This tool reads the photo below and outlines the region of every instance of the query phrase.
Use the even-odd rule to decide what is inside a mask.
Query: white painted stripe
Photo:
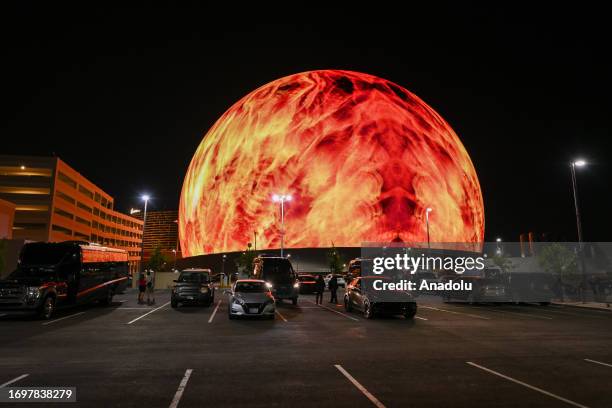
[[[169,408],[174,408],[178,407],[178,405],[183,394],[185,388],[190,377],[192,373],[193,369],[187,369],[183,378],[180,383],[178,388],[170,405]]]
[[[127,324],[131,324],[141,319],[154,312],[163,308],[169,304],[171,303],[169,302],[168,302],[157,308],[153,309],[146,313],[128,322]]]
[[[23,374],[11,380],[0,385],[0,388],[3,388],[20,380],[30,375],[28,374]]]
[[[589,408],[586,406],[578,403],[549,392],[516,379],[505,375],[469,361],[468,360],[467,364],[480,369],[489,373],[500,377],[533,390],[561,401],[573,406],[581,408]]]
[[[278,316],[285,322],[288,322],[288,320],[277,310],[275,311]]]
[[[609,367],[612,367],[612,364],[602,362],[590,359],[584,359],[585,361],[593,363],[598,364]]]
[[[42,323],[42,325],[48,325],[57,322],[73,317],[84,314],[86,312],[81,312],[77,313],[60,318]]]
[[[151,310],[150,308],[146,307],[121,307],[119,308],[114,309],[116,310]]]
[[[208,321],[208,323],[212,323],[213,320],[215,316],[222,301],[223,300],[219,300],[219,301],[216,306]]]
[[[427,321],[429,319],[422,317],[418,316],[414,316],[415,320],[416,319]]]
[[[341,312],[330,308],[319,304],[318,307],[323,308],[330,311],[338,314],[341,315],[346,318],[350,319],[354,321],[358,321],[360,320],[354,317],[353,317]],[[308,302],[315,304],[316,306],[316,303],[310,301]]]
[[[361,392],[378,408],[385,408],[385,405],[383,404],[373,395],[339,364],[335,364],[334,366]]]
[[[482,316],[481,315],[477,315],[461,312],[453,311],[445,309],[441,309],[433,307],[425,306],[419,306],[419,308],[423,308],[438,311],[445,312],[453,314],[464,315],[476,318],[488,320],[492,320],[488,317]]]

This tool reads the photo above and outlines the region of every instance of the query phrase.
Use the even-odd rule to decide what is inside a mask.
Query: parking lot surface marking
[[[419,306],[422,308],[438,311],[445,312],[453,314],[464,315],[476,318],[487,320],[491,320],[491,318],[479,315],[476,315],[462,312],[454,311],[446,309],[442,309],[434,307],[428,306]]]
[[[573,401],[544,390],[503,374],[485,367],[469,361],[466,361],[467,364],[489,373],[500,377],[538,392],[564,402],[570,405],[582,408],[589,408],[586,406]]]
[[[131,324],[141,319],[154,312],[163,308],[169,304],[170,304],[170,302],[166,302],[166,303],[157,308],[153,309],[150,311],[134,319],[127,323],[127,324]]]
[[[223,300],[219,300],[208,321],[208,323],[212,323],[213,320],[215,316],[222,301]]]
[[[429,319],[422,317],[418,316],[414,316],[415,320],[416,319],[427,321]]]
[[[3,388],[20,380],[30,375],[28,374],[23,374],[11,380],[0,385],[0,388]]]
[[[193,371],[192,369],[187,369],[183,378],[180,383],[178,388],[170,405],[169,408],[174,408],[178,407],[178,405],[183,394],[184,390],[191,375]]]
[[[80,312],[60,318],[42,323],[42,325],[47,325],[61,321],[69,318],[84,314],[86,312]]]
[[[590,359],[584,359],[585,361],[601,365],[609,367],[612,367],[612,364],[602,362]]]
[[[322,305],[317,305],[319,307],[330,311],[338,314],[344,317],[355,321],[359,321],[359,319],[348,315],[339,311],[338,311]],[[316,303],[309,301],[309,302],[314,304],[316,305]]]
[[[288,322],[288,321],[278,310],[274,311],[277,313],[275,314],[279,314],[278,315],[284,322]]]
[[[334,366],[361,392],[378,408],[385,408],[385,405],[383,404],[373,395],[339,364],[335,364]]]

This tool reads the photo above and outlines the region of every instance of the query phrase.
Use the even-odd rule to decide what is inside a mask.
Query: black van
[[[293,304],[297,305],[299,294],[299,290],[300,286],[297,274],[295,272],[289,259],[281,257],[277,257],[259,256],[253,260],[254,269],[251,275],[252,279],[257,279],[264,280],[270,288],[273,295],[276,300],[291,299]]]
[[[101,246],[80,241],[67,241],[59,243],[45,243],[39,242],[25,244],[20,253],[17,269],[5,279],[0,281],[0,312],[34,312],[41,318],[47,319],[51,318],[57,307],[98,301],[110,305],[114,294],[125,289],[128,279],[128,256],[126,251]]]

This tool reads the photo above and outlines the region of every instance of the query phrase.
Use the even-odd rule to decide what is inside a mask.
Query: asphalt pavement
[[[328,303],[328,292],[322,306],[315,305],[313,295],[301,295],[298,306],[281,303],[275,320],[227,320],[227,299],[218,291],[213,306],[170,308],[168,291],[158,292],[155,306],[137,305],[134,294],[117,295],[112,307],[92,306],[62,310],[50,321],[0,316],[0,387],[77,387],[77,407],[484,407],[612,407],[612,312],[558,306],[445,304],[435,297],[419,297],[419,311],[413,322],[400,317],[367,320],[357,313],[346,313],[341,305]],[[55,405],[16,403],[16,407]]]

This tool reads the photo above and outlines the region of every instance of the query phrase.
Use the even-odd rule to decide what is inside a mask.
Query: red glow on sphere
[[[484,206],[477,175],[467,152],[455,132],[431,107],[409,91],[389,81],[370,75],[348,71],[325,70],[301,73],[278,79],[255,90],[233,105],[210,129],[197,149],[186,174],[181,196],[179,220],[181,246],[184,256],[243,250],[257,232],[257,249],[280,248],[280,205],[272,201],[273,194],[292,194],[293,200],[285,205],[285,247],[360,246],[362,242],[388,242],[398,238],[405,242],[427,242],[425,212],[430,206],[430,234],[432,242],[481,242],[484,236]]]

